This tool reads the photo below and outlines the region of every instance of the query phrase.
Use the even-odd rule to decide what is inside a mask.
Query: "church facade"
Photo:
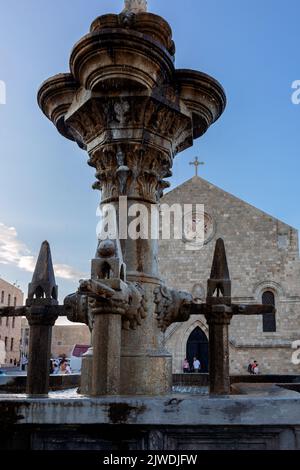
[[[206,298],[206,286],[210,273],[215,243],[219,237],[224,238],[232,286],[232,301],[244,304],[267,303],[276,305],[276,315],[271,314],[245,317],[239,315],[234,317],[229,328],[230,348],[230,374],[245,374],[250,361],[257,360],[261,374],[295,374],[300,372],[300,366],[292,362],[293,351],[292,346],[294,341],[300,340],[300,265],[298,239],[298,231],[292,227],[267,214],[209,183],[200,177],[196,176],[165,195],[161,203],[169,204],[204,204],[205,242],[203,248],[195,250],[191,242],[183,240],[160,240],[159,263],[161,276],[168,286],[192,293],[195,299],[200,302]],[[202,365],[202,372],[208,371],[208,328],[204,317],[194,315],[188,322],[171,325],[165,334],[164,341],[166,348],[173,355],[173,373],[182,373],[182,365],[185,358],[191,363],[194,357],[198,357]],[[196,211],[192,218],[197,218]]]

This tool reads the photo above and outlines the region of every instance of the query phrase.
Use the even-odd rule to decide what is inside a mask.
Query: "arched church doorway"
[[[206,335],[198,325],[192,332],[189,337],[187,342],[186,351],[186,355],[191,368],[193,364],[193,358],[196,357],[200,360],[201,364],[201,373],[208,373],[209,367],[209,358],[208,339]]]

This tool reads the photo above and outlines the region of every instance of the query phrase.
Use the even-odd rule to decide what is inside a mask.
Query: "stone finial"
[[[136,14],[138,13],[147,12],[147,0],[125,0],[125,6],[124,11],[126,11],[131,12]]]
[[[210,278],[208,281],[208,288],[207,297],[212,299],[215,295],[219,299],[225,303],[231,303],[231,284],[226,254],[225,247],[223,239],[219,238],[216,243],[213,260],[211,273]]]
[[[35,268],[32,280],[28,287],[28,295],[27,304],[34,302],[35,303],[43,304],[47,303],[56,304],[58,295],[58,288],[56,284],[51,254],[50,246],[48,242],[44,241],[41,246],[37,262]]]
[[[126,266],[123,261],[122,251],[119,239],[111,240],[108,239],[104,240],[99,240],[96,256],[92,261],[92,279],[105,280],[119,279],[124,282],[126,281]]]
[[[226,254],[224,242],[222,238],[219,238],[216,242],[212,267],[211,274],[210,278],[216,280],[221,279],[226,280],[230,280],[229,271],[228,267]]]

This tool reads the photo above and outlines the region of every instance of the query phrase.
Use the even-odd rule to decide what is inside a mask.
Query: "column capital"
[[[59,309],[54,306],[33,306],[27,309],[26,317],[30,326],[46,326],[53,327],[59,315]]]

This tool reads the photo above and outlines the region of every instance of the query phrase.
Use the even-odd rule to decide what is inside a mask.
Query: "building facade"
[[[54,358],[65,355],[69,358],[76,344],[81,345],[91,345],[91,336],[89,328],[85,325],[81,324],[69,324],[67,325],[54,325],[52,332],[52,342],[51,353]]]
[[[51,354],[54,359],[63,355],[70,357],[71,354],[75,345],[91,345],[91,335],[88,327],[83,324],[55,324],[52,330]],[[22,336],[21,345],[22,355],[28,359],[29,337],[29,326],[26,318],[22,318]]]
[[[207,280],[210,274],[215,242],[220,237],[224,239],[232,285],[233,301],[246,304],[265,303],[274,303],[277,310],[276,314],[245,317],[239,315],[233,318],[230,327],[230,370],[232,374],[245,374],[250,360],[257,360],[261,373],[295,374],[300,372],[300,366],[292,362],[293,342],[300,339],[300,262],[297,230],[209,183],[200,177],[194,177],[165,195],[162,202],[168,204],[204,204],[205,245],[200,249],[191,241],[177,240],[160,240],[159,262],[161,275],[168,286],[191,292],[198,302],[205,299]],[[202,371],[208,371],[208,328],[204,317],[194,315],[187,323],[171,325],[165,334],[165,346],[173,354],[173,373],[182,372],[182,364],[185,357],[191,362],[196,355],[202,363]],[[196,209],[193,209],[193,221],[197,220]]]
[[[21,321],[22,323],[21,317],[0,317],[0,366],[10,367],[19,363],[20,359]],[[23,292],[17,287],[0,278],[0,306],[23,306]]]

